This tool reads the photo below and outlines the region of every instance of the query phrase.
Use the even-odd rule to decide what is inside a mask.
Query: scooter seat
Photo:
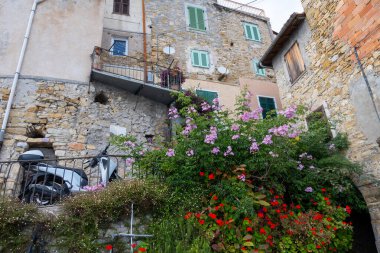
[[[83,178],[86,180],[88,180],[88,178],[85,172],[83,171],[85,170],[80,169],[67,167],[61,166],[53,166],[57,168],[58,168],[72,171],[78,174]]]

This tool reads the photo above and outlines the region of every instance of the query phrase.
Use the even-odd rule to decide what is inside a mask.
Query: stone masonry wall
[[[380,110],[380,19],[380,0],[370,0],[360,1],[354,0],[302,0],[307,18],[307,22],[311,29],[311,36],[306,43],[304,58],[307,63],[307,71],[298,81],[291,85],[283,80],[279,82],[284,104],[303,104],[313,110],[318,108],[325,101],[331,114],[331,121],[335,124],[338,131],[347,133],[352,146],[347,154],[351,160],[363,163],[366,173],[357,180],[357,184],[367,202],[370,212],[378,249],[380,249],[380,156],[379,144],[375,141],[380,137],[380,121],[376,114],[374,106],[367,87],[354,54],[354,47],[357,47],[358,51],[371,87],[374,94],[374,102]],[[286,69],[283,59],[275,59],[275,62],[281,62]],[[286,73],[281,77],[276,78],[287,78]]]
[[[152,52],[151,57],[152,62],[157,60],[157,52],[160,65],[168,66],[174,58],[173,66],[177,65],[186,72],[189,78],[194,79],[216,81],[221,75],[215,70],[221,66],[227,67],[231,72],[223,82],[234,83],[238,83],[238,79],[242,77],[265,80],[274,80],[273,72],[269,70],[266,77],[257,76],[254,72],[252,62],[253,59],[260,59],[272,41],[270,24],[268,18],[256,16],[247,15],[215,5],[216,1],[196,0],[163,0],[159,1],[153,0],[146,0],[146,10],[148,22],[152,23],[152,38],[150,47]],[[186,20],[186,4],[191,4],[200,6],[206,9],[206,14],[207,32],[188,31]],[[210,69],[192,67],[191,62],[191,50],[203,50],[209,52],[210,60]],[[252,23],[258,25],[262,38],[262,42],[251,41],[246,39],[244,31],[243,22]],[[170,45],[176,49],[175,55],[170,56],[163,54],[163,48]],[[159,33],[158,42],[158,52],[156,36]]]
[[[126,92],[97,83],[88,84],[28,79],[20,79],[18,85],[14,102],[11,112],[0,157],[0,161],[16,160],[20,154],[30,148],[53,148],[57,158],[71,157],[71,158],[95,155],[106,146],[109,141],[111,125],[126,128],[126,133],[136,136],[140,142],[145,142],[145,134],[152,134],[157,137],[161,136],[165,138],[168,131],[166,106]],[[9,95],[12,79],[0,79],[0,114],[4,113]],[[40,138],[28,138],[27,128],[31,126],[40,129],[43,134]],[[108,99],[108,104],[94,103],[94,97],[102,91]],[[12,183],[17,178],[18,170],[12,169],[8,182]]]

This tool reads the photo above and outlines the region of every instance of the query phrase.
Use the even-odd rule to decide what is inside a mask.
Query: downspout
[[[21,69],[23,62],[30,35],[33,21],[37,7],[37,5],[46,0],[34,0],[33,7],[32,7],[27,27],[20,55],[18,62],[17,68],[15,73],[13,81],[9,98],[5,112],[0,132],[0,149],[2,146],[4,141],[4,137],[6,128],[9,118],[10,113],[14,98],[17,85]]]
[[[143,31],[143,38],[144,62],[144,81],[146,84],[147,80],[147,74],[148,76],[147,69],[147,44],[146,27],[146,19],[145,6],[145,2],[146,1],[142,0],[142,13]]]

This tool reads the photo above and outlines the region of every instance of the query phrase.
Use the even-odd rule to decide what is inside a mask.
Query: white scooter
[[[18,160],[24,170],[24,178],[19,199],[27,203],[35,203],[39,205],[47,205],[52,204],[73,193],[85,191],[86,186],[88,186],[88,178],[83,169],[78,169],[54,165],[54,166],[43,163],[44,156],[42,152],[38,150],[32,150],[24,153],[19,156]],[[100,171],[100,180],[103,185],[113,180],[120,178],[117,173],[117,165],[107,154],[108,146],[95,157],[86,161],[85,164],[89,164],[83,168],[85,169],[89,167],[93,168],[97,166]]]

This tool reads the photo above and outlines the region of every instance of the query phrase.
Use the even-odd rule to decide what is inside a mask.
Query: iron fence
[[[217,0],[217,4],[218,4],[225,7],[239,11],[244,12],[248,14],[252,14],[260,16],[265,17],[265,13],[264,10],[258,8],[251,5],[249,5],[241,3],[231,0]]]
[[[181,90],[181,85],[185,80],[183,73],[178,67],[166,66],[162,66],[157,63],[146,61],[142,59],[126,55],[121,55],[120,52],[110,49],[106,49],[98,47],[95,47],[93,54],[93,58],[92,69],[94,70],[101,71],[138,81],[151,84],[175,90]]]
[[[16,161],[0,161],[0,201],[9,198],[17,198],[27,203],[32,202],[45,205],[49,204],[53,204],[58,201],[79,192],[91,191],[106,187],[108,182],[115,180],[138,178],[146,178],[154,175],[154,170],[142,172],[133,166],[127,165],[125,156],[116,156],[108,155],[100,158],[99,156],[89,157],[66,158],[50,160]],[[99,159],[99,161],[95,166],[91,166],[91,161],[95,159]],[[115,173],[112,173],[115,167]],[[101,173],[104,169],[104,174]],[[106,175],[106,180],[103,176]]]

